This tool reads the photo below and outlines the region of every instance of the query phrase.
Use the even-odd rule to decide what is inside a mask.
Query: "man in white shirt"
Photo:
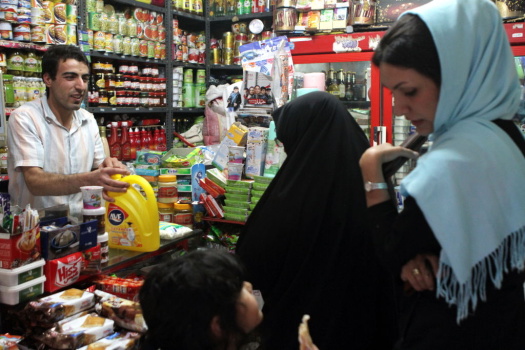
[[[82,205],[81,186],[95,185],[104,187],[104,200],[113,201],[106,193],[108,191],[125,192],[129,184],[111,179],[111,175],[129,173],[126,167],[116,159],[105,156],[96,121],[93,115],[80,107],[87,91],[89,76],[89,64],[84,54],[78,47],[69,45],[56,45],[50,47],[43,56],[42,65],[42,78],[46,86],[46,95],[39,99],[26,103],[11,113],[8,126],[8,164],[9,188],[12,204],[24,207],[29,203],[33,209],[42,209],[62,204],[69,204],[70,215],[80,217]]]

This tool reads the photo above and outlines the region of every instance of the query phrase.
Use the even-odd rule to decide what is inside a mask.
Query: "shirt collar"
[[[43,111],[43,114],[45,119],[48,123],[53,122],[54,122],[59,125],[61,125],[61,124],[57,119],[50,107],[48,103],[47,93],[45,93],[43,97],[40,99]],[[85,114],[78,111],[73,111],[73,124],[71,125],[81,125],[86,119],[87,118]]]

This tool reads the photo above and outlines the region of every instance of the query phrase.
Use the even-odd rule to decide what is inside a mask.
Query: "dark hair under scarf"
[[[362,178],[358,162],[369,143],[363,131],[339,100],[325,92],[313,92],[298,98],[276,110],[273,115],[276,122],[277,137],[284,145],[288,157],[251,214],[240,236],[236,252],[245,264],[255,289],[260,289],[265,302],[262,330],[267,349],[297,349],[297,330],[303,314],[311,314],[310,329],[315,343],[321,349],[365,348],[378,339],[376,331],[377,293],[385,286],[377,287],[376,280],[379,276],[364,226],[366,204]]]

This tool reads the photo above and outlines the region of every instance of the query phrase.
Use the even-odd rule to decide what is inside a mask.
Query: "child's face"
[[[239,298],[237,302],[237,324],[244,332],[249,333],[259,325],[262,321],[263,315],[253,294],[252,284],[248,282],[244,282],[243,288],[241,291]]]

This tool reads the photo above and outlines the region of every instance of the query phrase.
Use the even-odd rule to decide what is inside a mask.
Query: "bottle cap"
[[[109,240],[109,236],[107,232],[104,232],[106,233],[97,236],[97,243],[101,243],[106,242]]]

